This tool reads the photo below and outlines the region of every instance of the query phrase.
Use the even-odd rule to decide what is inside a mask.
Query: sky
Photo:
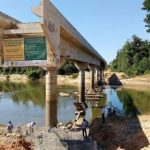
[[[144,40],[150,40],[150,33],[147,33],[144,20],[146,12],[140,9],[143,7],[143,0],[51,0],[51,1],[67,19],[84,37],[100,54],[109,64],[115,58],[118,50],[121,49],[125,42],[132,39],[132,35],[136,35]],[[39,18],[34,15],[31,10],[32,6],[38,6],[40,1],[41,0],[0,0],[0,11],[1,11],[23,22],[38,22]]]

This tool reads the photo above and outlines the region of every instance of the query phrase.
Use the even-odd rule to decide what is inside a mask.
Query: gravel
[[[75,149],[79,150],[84,148],[83,147],[87,149],[88,150],[95,149],[95,150],[97,149],[97,145],[96,142],[93,141],[91,137],[82,138],[82,131],[78,128],[72,129],[68,129],[60,127],[61,128],[36,128],[33,135],[25,137],[29,141],[33,141],[33,143],[35,146],[34,148],[37,150],[47,150],[51,149],[60,150],[68,150],[66,149],[77,150]],[[87,133],[89,133],[89,129],[87,129]],[[94,147],[96,148],[93,148]]]

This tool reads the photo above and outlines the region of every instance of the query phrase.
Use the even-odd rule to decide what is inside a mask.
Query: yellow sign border
[[[24,51],[24,38],[14,38],[10,39],[4,39],[3,42],[3,48],[4,58],[4,62],[5,60],[8,61],[21,61],[25,60]]]

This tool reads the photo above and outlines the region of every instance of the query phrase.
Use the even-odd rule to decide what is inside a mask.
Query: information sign
[[[25,38],[24,41],[25,60],[47,60],[46,44],[46,41],[44,37],[36,37],[32,38]]]
[[[22,38],[16,38],[14,39],[4,39],[3,42],[3,48],[4,56],[4,60],[15,61],[20,61],[24,60],[24,39]]]

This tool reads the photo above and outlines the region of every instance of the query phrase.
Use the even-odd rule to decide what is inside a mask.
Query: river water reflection
[[[45,125],[45,83],[41,82],[30,82],[26,84],[20,83],[0,82],[0,124],[7,124],[8,121],[11,120],[16,124],[25,124],[31,121],[36,121],[38,125],[42,126]],[[106,95],[106,100],[104,99],[97,103],[91,104],[88,102],[89,109],[88,107],[86,114],[86,118],[90,121],[95,118],[100,117],[101,108],[100,107],[105,104],[111,104],[116,107],[127,115],[135,114],[135,111],[139,113],[139,114],[144,113],[150,113],[150,91],[138,91],[131,89],[123,89],[119,90],[116,88],[106,87],[105,91]],[[77,100],[74,96],[74,92],[78,91],[77,87],[71,86],[58,86],[58,92],[70,93],[68,97],[58,96],[58,102],[54,105],[52,112],[53,116],[57,118],[58,122],[64,122],[75,119],[75,108],[73,104]],[[98,108],[92,108],[96,105]]]

